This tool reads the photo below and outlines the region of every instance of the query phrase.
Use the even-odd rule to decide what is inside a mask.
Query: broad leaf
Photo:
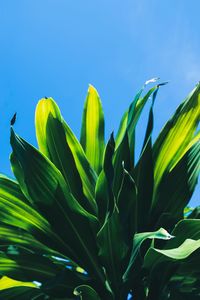
[[[152,216],[151,225],[156,228],[160,226],[164,226],[167,228],[172,229],[174,223],[180,220],[183,216],[185,207],[188,203],[191,197],[196,186],[200,170],[200,140],[190,144],[191,146],[178,162],[175,166],[165,173],[162,178],[155,194],[154,195],[155,203],[154,208],[152,212]],[[168,214],[168,220],[164,219],[166,214]]]
[[[93,230],[96,230],[96,218],[83,209],[73,196],[68,190],[64,180],[61,174],[55,166],[32,146],[16,135],[12,130],[11,137],[11,143],[15,159],[21,167],[21,173],[17,174],[20,185],[27,197],[48,221],[53,229],[65,245],[65,250],[64,254],[77,262],[88,271],[90,271],[99,278],[100,282],[104,281],[102,273],[98,266],[97,251],[95,247],[95,242]],[[12,165],[15,172],[15,164]]]
[[[78,171],[72,151],[67,141],[65,127],[62,120],[62,117],[55,101],[51,98],[47,99],[41,99],[38,104],[36,110],[35,118],[36,128],[36,133],[38,142],[40,149],[55,165],[59,169],[62,174],[71,193],[72,193],[82,206],[92,212],[95,212],[95,207],[94,202],[89,201],[85,197],[83,192],[83,188],[81,178]]]
[[[191,92],[183,103],[179,106],[174,115],[167,123],[159,135],[159,136],[154,145],[153,152],[154,156],[155,168],[154,174],[155,180],[155,192],[161,180],[163,175],[175,165],[180,160],[188,146],[190,142],[193,137],[197,127],[200,120],[200,84],[198,84],[196,88]]]
[[[133,272],[134,266],[135,261],[138,253],[143,242],[147,239],[155,239],[168,240],[172,238],[173,238],[165,229],[161,228],[160,229],[154,232],[150,232],[138,233],[134,235],[133,241],[133,245],[129,263],[125,273],[124,273],[123,277],[124,281],[130,280],[129,279],[130,276],[131,278],[131,273]]]

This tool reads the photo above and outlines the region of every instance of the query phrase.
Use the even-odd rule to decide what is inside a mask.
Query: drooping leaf
[[[100,298],[97,293],[91,286],[85,285],[79,285],[81,286],[77,286],[74,291],[74,295],[81,300],[100,300]]]
[[[95,88],[90,85],[88,91],[87,97],[85,102],[83,116],[82,120],[81,139],[80,139],[82,146],[91,165],[93,167],[97,174],[99,174],[102,168],[102,163],[104,147],[104,117],[101,103],[100,98]]]
[[[168,284],[171,278],[180,272],[183,273],[185,267],[185,276],[191,274],[191,271],[195,271],[195,266],[198,266],[198,272],[199,270],[200,244],[200,240],[186,239],[180,246],[175,248],[169,249],[162,249],[150,248],[145,256],[144,263],[144,268],[148,269],[150,273],[149,280],[149,293],[148,300],[159,299],[166,284]],[[190,260],[191,257],[195,257],[194,258],[192,265],[192,270],[189,268]],[[162,271],[162,277],[160,275]]]
[[[179,246],[187,239],[191,239],[196,240],[200,239],[200,220],[198,219],[183,219],[177,223],[172,233],[175,237],[175,238],[167,242],[166,246],[165,244],[165,249],[175,248]]]
[[[129,263],[125,273],[124,273],[123,277],[124,281],[128,281],[131,276],[131,272],[133,272],[134,266],[135,261],[138,253],[143,242],[147,239],[155,239],[168,240],[174,237],[168,233],[165,229],[161,228],[160,229],[154,232],[148,232],[138,233],[134,235],[133,241],[133,245]]]
[[[200,240],[186,239],[180,246],[176,248],[163,250],[161,249],[150,248],[145,256],[144,265],[145,268],[155,267],[155,265],[164,261],[170,261],[170,260],[174,261],[179,260],[183,260],[187,258],[195,251],[199,248],[200,248]]]

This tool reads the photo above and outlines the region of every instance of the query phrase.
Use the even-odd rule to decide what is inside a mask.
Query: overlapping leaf
[[[38,143],[40,149],[55,165],[61,172],[63,176],[70,191],[81,204],[84,207],[90,211],[95,212],[95,204],[91,196],[90,201],[84,196],[83,189],[82,181],[76,164],[77,164],[74,156],[72,150],[68,141],[68,134],[69,130],[66,125],[64,125],[58,106],[52,98],[47,99],[41,99],[37,105],[35,117],[36,121],[36,132]],[[80,154],[80,147],[78,148],[74,143],[73,147],[77,149],[76,152],[82,157],[82,161],[84,161],[84,156]],[[71,134],[72,137],[72,131]]]
[[[155,143],[153,151],[154,155],[155,169],[154,173],[155,181],[155,187],[155,192],[161,180],[163,175],[171,169],[181,158],[184,154],[193,137],[197,127],[200,120],[200,84],[198,84],[195,89],[191,92],[184,102],[179,106],[174,115],[167,123],[159,135],[159,136]]]
[[[160,229],[154,232],[148,232],[138,233],[134,235],[133,239],[133,243],[132,250],[129,263],[127,268],[123,276],[124,281],[129,281],[132,276],[131,272],[132,273],[134,268],[134,264],[138,253],[143,242],[147,239],[155,239],[168,240],[174,237],[168,233],[165,229],[161,228]]]
[[[44,156],[40,153],[32,146],[11,131],[11,143],[15,160],[12,164],[14,172],[16,175],[23,191],[27,197],[48,221],[51,225],[52,228],[60,238],[65,246],[64,254],[77,262],[89,271],[94,272],[101,282],[103,280],[103,276],[98,266],[97,251],[95,248],[94,231],[96,227],[96,218],[81,207],[77,201],[69,191],[61,174],[55,166]],[[15,173],[16,168],[20,163],[21,168],[20,172]],[[18,162],[17,166],[14,162]]]
[[[194,143],[190,143],[191,146],[174,167],[164,174],[161,180],[158,188],[156,193],[154,197],[156,205],[154,207],[152,214],[152,225],[156,227],[157,226],[164,226],[170,229],[170,224],[175,223],[183,217],[184,208],[188,203],[191,197],[196,186],[200,170],[200,140],[196,140],[194,137]],[[165,220],[165,215],[168,214],[168,220]]]

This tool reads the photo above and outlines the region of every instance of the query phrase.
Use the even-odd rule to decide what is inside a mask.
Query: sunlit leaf
[[[80,140],[87,157],[92,167],[93,167],[97,174],[99,174],[102,168],[102,162],[104,147],[104,117],[101,103],[100,98],[95,88],[91,84],[89,87],[84,109],[82,121],[81,138]]]

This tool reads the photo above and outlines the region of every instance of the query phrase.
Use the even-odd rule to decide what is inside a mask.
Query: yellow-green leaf
[[[100,98],[95,88],[90,85],[89,87],[84,109],[82,121],[81,138],[81,143],[88,159],[92,167],[93,167],[97,174],[99,174],[102,168],[102,160],[104,148],[104,117],[101,103]]]
[[[0,280],[0,290],[2,290],[10,288],[23,286],[35,288],[38,288],[37,284],[36,284],[32,282],[25,282],[12,279],[6,276],[3,276]]]
[[[159,184],[164,173],[167,171],[180,160],[194,136],[196,130],[200,120],[200,84],[198,84],[195,89],[191,92],[183,103],[179,106],[174,115],[167,123],[161,132],[159,136],[154,145],[154,155],[155,167],[154,171],[155,183],[155,191]]]

